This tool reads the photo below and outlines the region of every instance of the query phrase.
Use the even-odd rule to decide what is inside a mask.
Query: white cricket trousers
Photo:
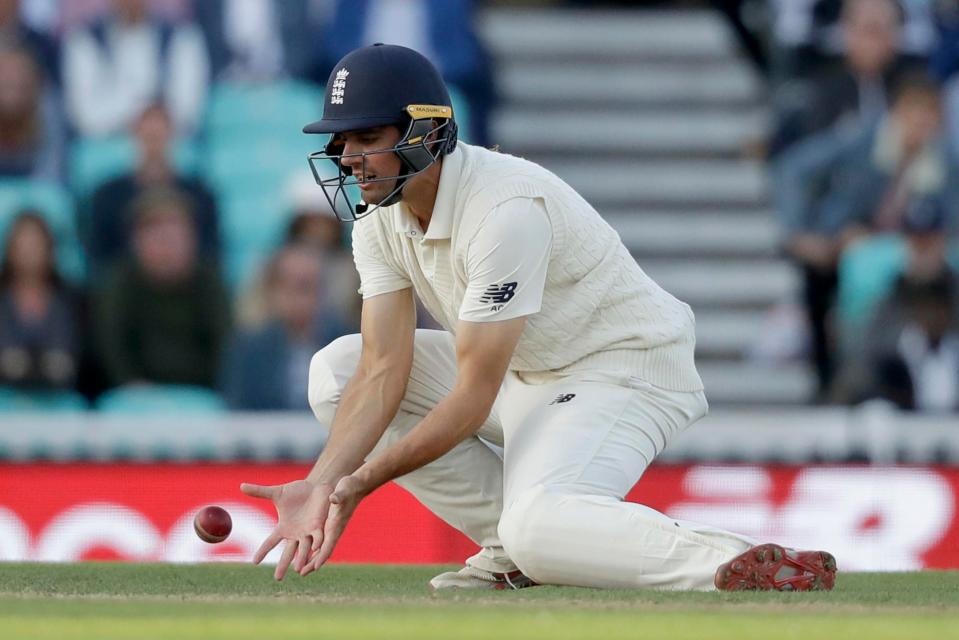
[[[672,392],[620,374],[579,374],[546,384],[530,385],[509,372],[493,409],[477,436],[466,439],[441,458],[395,481],[439,517],[468,536],[482,549],[466,563],[494,573],[518,569],[538,583],[613,588],[713,589],[715,568],[755,544],[748,538],[703,525],[673,519],[642,505],[622,501],[669,439],[706,413],[707,405],[703,392]],[[451,389],[457,377],[453,337],[445,331],[416,330],[413,363],[407,391],[396,416],[369,457],[375,455],[410,431]],[[330,426],[344,388],[356,369],[361,351],[360,335],[342,336],[315,355],[310,367],[309,400],[318,421]]]

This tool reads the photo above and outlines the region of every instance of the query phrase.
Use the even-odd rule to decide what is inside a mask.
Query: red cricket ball
[[[208,543],[218,543],[224,541],[229,535],[232,529],[232,520],[228,512],[224,509],[218,506],[207,506],[200,510],[196,515],[194,519],[194,529],[199,538]]]

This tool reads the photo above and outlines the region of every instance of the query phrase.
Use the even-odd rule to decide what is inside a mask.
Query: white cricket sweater
[[[438,193],[428,231],[425,235],[402,203],[383,209],[355,223],[353,233],[354,255],[362,283],[361,294],[368,297],[413,286],[425,306],[439,323],[454,334],[467,285],[466,252],[469,241],[482,230],[484,216],[511,198],[538,198],[544,203],[552,228],[552,247],[540,311],[529,315],[509,366],[528,381],[587,371],[628,374],[660,387],[676,391],[698,391],[704,387],[694,365],[694,317],[690,307],[665,291],[641,270],[616,233],[578,193],[551,172],[524,159],[461,143],[443,162]]]

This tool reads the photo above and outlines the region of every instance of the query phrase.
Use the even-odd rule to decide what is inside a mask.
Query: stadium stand
[[[794,300],[798,282],[792,267],[776,255],[777,230],[769,206],[762,163],[744,156],[743,151],[764,128],[767,117],[760,79],[748,61],[738,55],[734,36],[718,14],[690,9],[637,12],[503,9],[488,14],[483,30],[496,60],[503,104],[493,124],[493,137],[503,150],[541,162],[577,188],[618,231],[643,268],[663,287],[692,306],[697,315],[698,363],[713,404],[756,404],[802,402],[810,395],[812,379],[801,363],[759,364],[745,358],[751,343],[762,329],[766,312],[774,303]]]

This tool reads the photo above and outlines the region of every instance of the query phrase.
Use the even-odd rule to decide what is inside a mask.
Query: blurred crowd
[[[487,56],[474,31],[474,1],[455,0],[0,0],[0,409],[121,406],[134,400],[205,404],[243,410],[307,410],[307,367],[313,354],[336,337],[359,329],[359,298],[349,250],[349,228],[337,220],[306,164],[306,153],[318,146],[299,130],[321,114],[323,89],[332,65],[346,52],[365,43],[387,41],[417,48],[436,60],[453,90],[467,140],[487,144],[487,116],[495,100]]]
[[[817,401],[855,403],[874,398],[889,400],[904,410],[959,411],[959,154],[959,1],[950,0],[779,0],[772,3],[769,55],[755,60],[768,78],[774,117],[767,148],[774,201],[782,233],[782,247],[802,273],[804,304],[810,332],[810,360],[818,380]]]
[[[349,230],[336,219],[304,160],[318,145],[299,129],[319,115],[324,85],[334,62],[356,46],[384,40],[413,47],[435,60],[449,83],[465,140],[489,146],[488,120],[496,101],[491,62],[476,33],[476,0],[0,0],[0,408],[113,406],[157,392],[176,404],[196,402],[247,410],[306,409],[308,358],[335,337],[358,329],[359,302],[349,249]],[[768,85],[773,124],[765,146],[784,251],[802,273],[804,301],[819,402],[855,403],[881,397],[905,409],[947,411],[959,408],[959,0],[706,0],[678,5],[710,6],[725,16]],[[602,4],[669,6],[664,1]],[[756,8],[767,20],[756,30]]]

